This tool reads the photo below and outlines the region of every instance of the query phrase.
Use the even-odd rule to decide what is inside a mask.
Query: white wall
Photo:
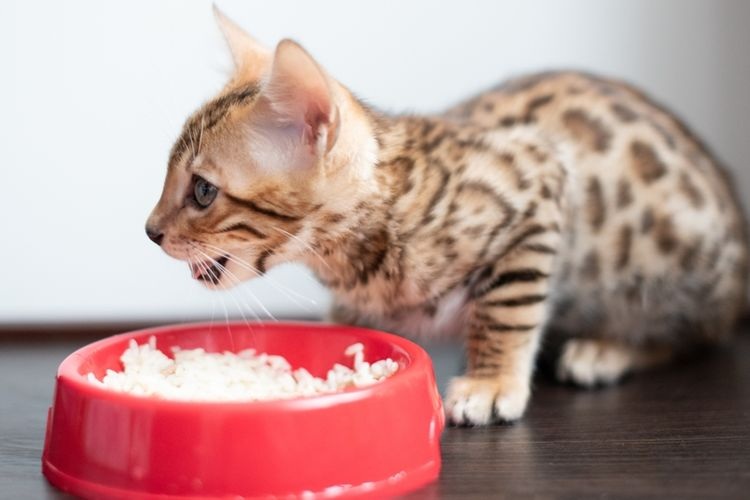
[[[0,277],[0,322],[144,319],[181,319],[224,314],[223,303],[236,315],[234,298],[204,291],[190,279],[186,266],[163,255],[143,234],[144,221],[160,192],[168,151],[186,115],[220,87],[229,64],[208,1],[88,1],[21,0],[0,3]],[[303,43],[332,74],[370,102],[388,110],[435,111],[514,72],[554,67],[577,67],[623,77],[642,85],[685,117],[738,172],[745,193],[750,193],[750,173],[744,162],[750,155],[750,67],[749,2],[704,0],[454,1],[218,1],[222,8],[261,40],[271,44],[288,35]],[[283,268],[235,293],[247,316],[264,311],[247,296],[253,291],[268,309],[280,316],[310,315],[323,310],[328,300],[324,291],[299,268]],[[317,302],[306,309],[270,284],[271,280]]]

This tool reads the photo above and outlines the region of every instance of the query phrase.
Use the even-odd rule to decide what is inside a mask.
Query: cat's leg
[[[531,250],[503,260],[502,266],[497,266],[489,279],[477,289],[467,333],[467,349],[468,365],[466,374],[453,380],[448,389],[445,403],[447,416],[454,424],[484,425],[497,421],[511,421],[519,419],[524,413],[530,394],[530,385],[541,334],[548,314],[549,302],[547,298],[552,261],[552,252],[536,253],[541,246],[537,245]]]
[[[632,346],[608,340],[588,339],[570,339],[564,345],[557,366],[557,378],[562,381],[572,382],[585,387],[610,384],[618,382],[623,376],[631,372],[649,369],[668,362],[673,358],[674,350],[670,345],[657,345]]]

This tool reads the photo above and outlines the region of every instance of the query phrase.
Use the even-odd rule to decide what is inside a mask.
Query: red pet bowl
[[[400,337],[372,330],[340,326],[294,323],[250,324],[233,323],[226,325],[186,325],[157,328],[114,336],[91,344],[71,354],[59,367],[54,402],[49,412],[42,466],[45,477],[59,489],[88,498],[147,499],[186,499],[227,498],[391,496],[410,490],[436,479],[440,466],[439,440],[445,421],[430,359],[422,348]],[[336,362],[351,366],[351,359],[343,355],[346,346],[362,342],[368,362],[388,357],[399,363],[399,369],[392,377],[369,387],[313,397],[257,402],[182,402],[122,394],[90,384],[85,377],[91,371],[100,379],[108,368],[121,370],[119,358],[131,338],[143,344],[153,334],[161,351],[175,345],[188,349],[201,347],[210,352],[237,351],[248,348],[284,356],[294,368],[302,366],[320,377]]]

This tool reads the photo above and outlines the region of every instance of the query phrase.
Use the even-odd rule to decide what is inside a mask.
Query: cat
[[[626,83],[574,71],[550,72],[512,79],[437,116],[389,116],[362,103],[294,41],[283,40],[270,52],[219,11],[216,19],[227,41],[235,69],[224,89],[189,118],[171,151],[163,192],[147,223],[147,235],[173,257],[188,261],[193,276],[212,288],[230,287],[289,260],[305,263],[334,294],[333,320],[410,335],[460,335],[466,340],[466,373],[450,382],[445,399],[446,416],[456,425],[480,425],[520,419],[528,404],[531,380],[543,333],[547,344],[558,345],[557,378],[585,386],[614,383],[628,373],[666,363],[692,346],[725,340],[745,306],[748,254],[744,215],[725,171],[680,120]]]

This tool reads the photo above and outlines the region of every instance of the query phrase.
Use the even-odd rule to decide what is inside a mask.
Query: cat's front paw
[[[524,414],[530,395],[529,382],[508,380],[503,378],[483,378],[467,376],[454,378],[449,385],[445,402],[446,415],[449,421],[456,425],[486,425],[500,421],[508,422],[517,420]]]

